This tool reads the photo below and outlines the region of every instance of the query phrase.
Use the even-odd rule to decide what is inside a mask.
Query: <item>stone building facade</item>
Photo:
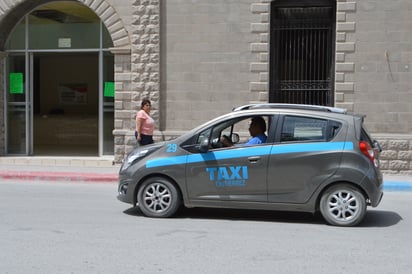
[[[143,98],[150,98],[153,106],[152,114],[156,122],[155,140],[159,141],[175,137],[201,123],[231,110],[234,106],[258,102],[268,102],[270,93],[271,5],[277,1],[265,0],[202,0],[196,1],[172,0],[77,0],[99,16],[110,34],[113,41],[115,92],[114,106],[115,116],[113,128],[114,144],[114,160],[119,163],[127,153],[135,147],[134,130],[134,116]],[[411,75],[412,49],[412,32],[410,28],[412,21],[412,3],[407,0],[384,1],[337,0],[331,2],[336,8],[334,71],[334,105],[367,115],[366,123],[370,132],[383,144],[382,167],[385,172],[400,173],[412,173],[412,79]],[[0,27],[4,42],[19,18],[34,8],[49,1],[43,0],[18,0],[14,1],[0,0]],[[4,104],[4,77],[2,64],[0,70],[1,87],[0,110]],[[4,129],[0,134],[0,151],[4,151]],[[0,115],[0,124],[4,124],[5,115],[3,110]],[[3,52],[0,56],[0,65],[4,62],[6,56]],[[298,5],[305,1],[290,1]],[[4,50],[4,44],[0,44],[0,51]]]

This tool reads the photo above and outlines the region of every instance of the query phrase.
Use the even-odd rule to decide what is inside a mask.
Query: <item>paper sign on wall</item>
[[[10,94],[23,94],[24,89],[23,88],[24,84],[23,83],[23,73],[10,73],[9,76],[10,90]]]
[[[115,90],[114,87],[114,82],[105,82],[104,85],[104,96],[107,97],[114,97]]]
[[[58,47],[61,48],[71,48],[71,38],[59,38],[58,41]]]

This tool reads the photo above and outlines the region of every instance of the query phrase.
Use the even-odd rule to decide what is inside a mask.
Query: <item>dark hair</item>
[[[150,100],[146,99],[143,99],[141,103],[141,109],[143,109],[143,107],[147,104],[151,105],[151,104]]]
[[[258,117],[254,117],[251,119],[251,123],[254,123],[258,125],[260,129],[264,132],[266,131],[266,124],[265,120],[261,117],[260,116]]]

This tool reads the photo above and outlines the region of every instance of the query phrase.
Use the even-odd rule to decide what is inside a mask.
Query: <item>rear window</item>
[[[341,124],[337,122],[324,119],[306,117],[292,116],[285,116],[282,128],[281,135],[281,142],[289,142],[312,141],[328,141],[334,137],[340,128]]]
[[[366,141],[367,142],[372,146],[373,146],[373,140],[372,138],[368,132],[365,126],[363,125],[362,127],[360,140],[362,141]]]

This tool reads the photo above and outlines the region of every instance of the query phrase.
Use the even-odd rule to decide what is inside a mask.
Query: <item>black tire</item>
[[[181,201],[180,194],[174,184],[167,179],[159,177],[154,177],[146,180],[140,187],[137,195],[137,199],[139,207],[142,212],[145,216],[163,218],[172,216],[178,209],[180,205]]]
[[[347,184],[339,184],[331,187],[324,192],[320,201],[320,210],[325,221],[331,225],[340,226],[354,226],[360,223],[364,219],[366,212],[366,199],[362,193],[355,187]]]

